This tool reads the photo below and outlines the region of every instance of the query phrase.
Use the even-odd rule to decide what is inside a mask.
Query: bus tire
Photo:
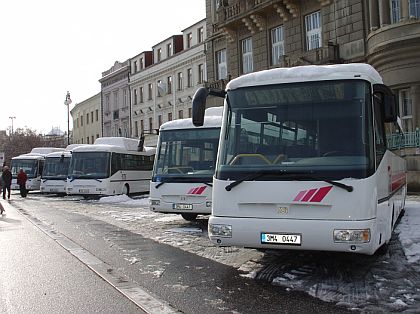
[[[123,188],[123,194],[129,196],[130,188],[129,190],[129,185],[127,184],[125,184]]]
[[[199,214],[189,213],[182,213],[181,215],[183,218],[184,219],[188,221],[192,221],[196,220],[196,219],[198,215]]]

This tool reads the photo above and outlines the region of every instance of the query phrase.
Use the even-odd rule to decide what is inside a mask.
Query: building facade
[[[73,123],[73,139],[72,143],[79,144],[93,144],[96,139],[102,135],[102,126],[101,103],[101,93],[99,93],[75,105],[73,109],[70,112],[72,117]]]
[[[151,51],[144,52],[130,59],[130,79],[129,83],[132,107],[132,137],[139,137],[145,133],[145,145],[156,146],[157,138],[157,131],[162,123],[176,119],[191,117],[191,100],[198,87],[203,85],[206,79],[206,61],[204,44],[206,37],[206,21],[202,20],[182,31],[182,34],[172,36],[153,46]]]
[[[103,136],[108,137],[114,136],[131,137],[130,129],[131,115],[130,93],[128,84],[129,78],[129,62],[128,60],[123,63],[116,61],[110,69],[102,73],[102,77],[99,81],[101,84],[101,113],[103,121],[103,128],[102,132]]]
[[[410,190],[420,190],[420,18],[420,0],[247,0],[206,0],[207,31],[208,35],[207,43],[208,87],[224,88],[229,80],[246,73],[277,67],[286,67],[311,64],[326,64],[360,62],[367,62],[377,69],[386,84],[391,87],[398,97],[400,113],[405,138],[405,142],[399,144],[404,150],[409,172],[408,178]],[[212,105],[221,105],[221,100],[212,98]]]

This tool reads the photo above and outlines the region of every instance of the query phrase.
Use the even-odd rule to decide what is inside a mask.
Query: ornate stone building
[[[130,108],[130,95],[128,82],[129,78],[129,61],[121,62],[116,61],[110,69],[102,73],[102,77],[99,81],[101,84],[101,98],[103,125],[103,136],[108,137],[110,136],[131,137],[130,128],[131,113]]]
[[[392,88],[398,97],[403,129],[407,136],[403,145],[408,163],[410,185],[412,189],[420,189],[420,102],[420,0],[256,0],[206,0],[206,9],[208,38],[207,43],[208,87],[224,88],[228,81],[245,73],[278,67],[285,67],[310,64],[325,64],[359,62],[367,62],[376,68],[383,78],[385,83]],[[209,98],[209,105],[221,105],[221,99]]]
[[[206,60],[204,43],[206,38],[206,21],[202,20],[181,31],[182,34],[172,36],[160,42],[152,47],[152,51],[143,52],[129,60],[130,64],[130,79],[129,83],[131,96],[132,112],[132,137],[139,137],[142,133],[146,135],[145,145],[154,146],[157,141],[156,131],[162,123],[172,120],[191,117],[191,100],[198,87],[203,85],[206,78]]]

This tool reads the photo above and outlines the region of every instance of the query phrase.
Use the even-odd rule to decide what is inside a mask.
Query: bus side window
[[[384,115],[382,106],[381,101],[377,96],[374,96],[374,107],[375,129],[375,147],[376,163],[376,167],[378,167],[385,153],[386,149],[385,132],[384,119]]]
[[[112,153],[111,162],[111,175],[115,174],[121,167],[121,154],[117,153]]]

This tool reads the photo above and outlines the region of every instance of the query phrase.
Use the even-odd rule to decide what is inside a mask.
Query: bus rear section
[[[35,190],[40,190],[41,177],[43,170],[45,158],[46,155],[53,152],[58,152],[63,150],[63,148],[45,147],[34,147],[30,153],[20,155],[12,158],[11,162],[12,182],[11,188],[14,190],[19,190],[19,186],[17,183],[17,175],[22,168],[27,175],[28,179],[26,183],[26,188],[28,191]]]
[[[97,196],[106,196],[124,194],[129,195],[133,193],[145,193],[149,191],[149,184],[151,177],[155,152],[155,148],[142,147],[139,140],[124,138],[110,138],[98,138],[94,144],[74,148],[72,153],[67,180],[66,192],[68,195]]]
[[[219,246],[239,246],[262,249],[318,250],[371,254],[390,240],[394,226],[404,207],[406,192],[406,166],[398,151],[387,150],[387,134],[394,133],[398,130],[395,102],[391,92],[382,82],[380,76],[371,66],[364,64],[350,64],[329,66],[308,66],[257,72],[231,81],[227,86],[224,117],[213,188],[213,206],[208,226],[210,239]]]
[[[184,119],[167,122],[161,126],[160,131],[152,179],[150,185],[150,209],[155,212],[180,214],[185,220],[194,220],[200,214],[207,215],[211,213],[212,199],[212,183],[217,155],[220,132],[222,108],[207,108],[204,125],[196,129],[193,125],[191,119]]]

